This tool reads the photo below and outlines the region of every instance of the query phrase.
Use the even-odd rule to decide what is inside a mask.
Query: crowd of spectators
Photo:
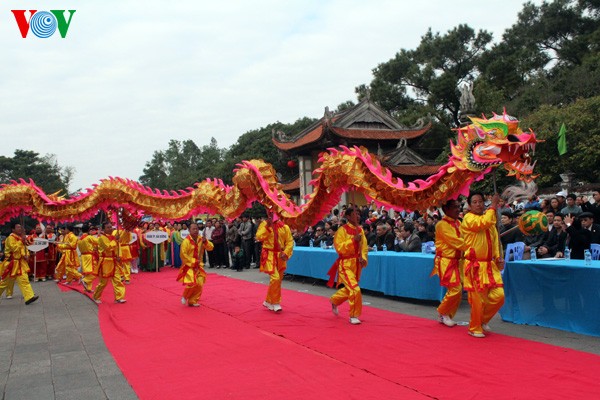
[[[514,208],[505,207],[500,210],[501,220],[500,233],[507,232],[501,239],[504,249],[510,243],[521,242],[525,244],[524,260],[531,258],[531,252],[535,249],[537,258],[564,257],[565,249],[569,248],[571,252],[570,258],[583,259],[585,250],[590,249],[591,244],[600,244],[600,225],[596,222],[600,221],[600,195],[598,190],[593,190],[591,199],[584,195],[561,191],[552,196],[540,200],[536,195],[530,196],[527,202],[514,204]],[[511,230],[517,223],[517,219],[520,213],[530,210],[536,210],[542,212],[546,215],[549,224],[547,232],[536,235],[524,235],[518,230]]]
[[[554,196],[541,199],[536,195],[530,195],[526,201],[509,204],[502,198],[498,207],[499,231],[502,236],[501,241],[504,248],[510,243],[521,242],[525,244],[524,260],[531,257],[531,250],[535,249],[538,258],[563,257],[565,248],[570,248],[572,259],[583,259],[585,250],[593,243],[600,243],[600,193],[595,189],[590,200],[584,195],[571,194],[561,191]],[[430,208],[424,212],[396,212],[371,204],[358,207],[361,211],[361,223],[368,241],[369,251],[390,251],[421,252],[422,244],[435,241],[435,225],[443,216],[442,210],[435,207]],[[334,209],[321,221],[304,231],[292,231],[297,246],[331,247],[334,235],[339,226],[345,223],[344,214],[346,206]],[[513,229],[517,224],[519,215],[530,210],[544,212],[549,222],[548,231],[537,235],[525,235],[518,229]],[[463,202],[460,218],[468,211],[468,206]]]
[[[371,205],[359,206],[360,214],[360,222],[367,238],[369,251],[394,251],[421,252],[423,243],[433,242],[435,238],[435,225],[443,216],[442,211],[434,207],[422,214],[418,212],[394,212],[394,210],[388,210],[383,207],[376,207],[373,202]],[[336,208],[315,225],[310,227],[305,232],[294,230],[292,232],[296,245],[306,247],[310,246],[331,248],[333,244],[333,238],[338,228],[346,222],[344,215],[347,206],[345,205],[340,208]]]

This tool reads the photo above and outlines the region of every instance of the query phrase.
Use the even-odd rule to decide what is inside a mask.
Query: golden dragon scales
[[[113,210],[121,208],[134,215],[150,215],[159,220],[183,220],[202,213],[219,214],[227,218],[236,218],[256,200],[293,228],[303,229],[319,220],[337,204],[343,192],[354,191],[363,193],[367,199],[394,209],[420,210],[439,205],[451,198],[467,194],[471,184],[481,179],[494,168],[502,165],[519,180],[530,181],[534,178],[532,157],[537,141],[533,131],[523,132],[519,127],[519,121],[505,113],[491,118],[471,118],[471,124],[458,129],[456,143],[450,143],[451,155],[447,163],[435,174],[426,179],[406,183],[397,178],[364,148],[334,148],[320,154],[320,167],[314,171],[313,192],[307,196],[307,202],[299,207],[281,190],[273,167],[261,160],[242,161],[235,171],[232,187],[217,179],[207,179],[186,190],[168,192],[149,188],[129,179],[117,178],[104,179],[96,186],[67,199],[47,194],[32,181],[11,182],[0,187],[0,223],[25,213],[41,221],[83,221],[92,217],[100,210]]]

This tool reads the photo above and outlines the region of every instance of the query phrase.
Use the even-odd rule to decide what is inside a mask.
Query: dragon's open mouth
[[[503,161],[509,176],[515,176],[517,179],[525,181],[531,181],[538,175],[533,175],[533,171],[537,161],[532,160],[535,153],[535,148],[538,141],[533,134],[522,134],[517,142],[511,140],[509,144],[504,146],[504,151],[500,152],[500,157]]]
[[[478,171],[482,171],[488,168],[503,164],[508,171],[508,175],[513,176],[520,180],[530,181],[536,177],[533,172],[536,163],[533,159],[535,152],[536,143],[541,142],[535,138],[534,132],[523,132],[516,134],[501,135],[495,130],[491,130],[485,134],[474,138],[468,142],[465,153],[467,166],[471,170]]]

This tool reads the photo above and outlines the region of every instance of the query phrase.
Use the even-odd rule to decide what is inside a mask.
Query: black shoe
[[[39,296],[33,296],[33,297],[26,301],[25,304],[28,305],[34,302],[39,299]]]

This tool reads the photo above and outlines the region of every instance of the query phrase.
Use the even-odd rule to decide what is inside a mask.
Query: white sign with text
[[[145,234],[145,238],[150,242],[155,244],[159,244],[164,242],[164,241],[168,240],[168,233],[163,231],[151,231],[146,233]]]
[[[33,239],[33,244],[27,246],[28,250],[32,252],[37,252],[47,248],[49,244],[49,243],[48,239],[38,238]]]

